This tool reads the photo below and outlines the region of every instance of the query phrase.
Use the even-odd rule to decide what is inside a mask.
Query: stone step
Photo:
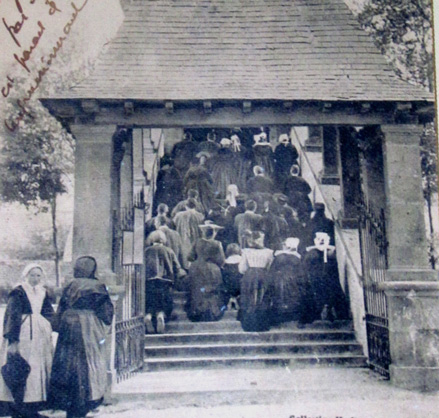
[[[235,319],[222,319],[221,321],[209,322],[192,322],[188,320],[184,320],[170,321],[166,323],[166,333],[176,333],[193,332],[193,333],[210,331],[214,332],[225,331],[237,331],[242,330],[240,322]]]
[[[187,317],[186,312],[182,309],[184,308],[174,308],[171,315],[170,319],[167,323],[172,323],[176,321],[189,321]],[[226,310],[223,315],[222,320],[229,320],[233,321],[236,320],[237,316],[237,311],[235,310],[228,311]]]
[[[214,332],[210,331],[197,333],[159,334],[147,335],[145,338],[145,343],[147,347],[176,344],[177,345],[187,344],[216,343],[255,343],[272,342],[270,343],[283,342],[316,341],[351,341],[355,340],[355,334],[353,331],[335,330],[291,330],[273,329],[268,332],[246,332],[242,331],[228,332]]]
[[[213,332],[225,332],[242,331],[240,322],[236,320],[235,311],[226,312],[225,316],[220,321],[206,322],[192,322],[184,318],[174,321],[172,320],[166,323],[166,334],[194,333]],[[337,321],[333,322],[325,321],[315,321],[313,324],[306,325],[304,329],[335,330],[333,329],[344,330],[352,330],[352,321]],[[289,322],[278,326],[272,327],[272,329],[297,329],[297,322]]]
[[[274,366],[280,366],[284,367],[289,366],[297,367],[320,366],[366,367],[366,359],[363,355],[348,353],[337,353],[333,354],[321,354],[317,356],[312,354],[268,354],[253,356],[249,355],[243,356],[209,356],[187,357],[151,358],[145,359],[143,372],[176,369],[209,368],[239,367],[248,368]]]
[[[245,356],[254,356],[294,354],[312,354],[316,355],[340,353],[362,354],[362,349],[360,345],[355,342],[336,341],[328,342],[329,341],[317,342],[278,342],[274,343],[270,342],[254,343],[233,343],[223,344],[219,343],[213,344],[198,344],[172,345],[145,347],[145,358],[149,359],[154,358],[162,358],[169,357],[180,358],[210,356],[232,357]]]

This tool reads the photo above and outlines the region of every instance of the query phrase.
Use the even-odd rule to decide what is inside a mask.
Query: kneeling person
[[[156,329],[157,333],[163,333],[165,328],[165,320],[171,315],[173,307],[173,300],[171,291],[175,278],[186,273],[182,270],[173,250],[165,246],[166,242],[166,235],[161,231],[154,231],[149,236],[147,242],[150,246],[145,249],[145,304],[146,312],[145,323],[148,333],[155,333],[153,321],[156,323]]]

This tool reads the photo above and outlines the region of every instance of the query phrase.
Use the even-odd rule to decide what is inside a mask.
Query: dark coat
[[[320,320],[325,313],[324,310],[327,311],[328,317],[322,319],[348,319],[349,311],[346,298],[340,284],[336,257],[335,253],[328,253],[326,264],[324,261],[324,252],[317,249],[312,249],[306,253],[304,260],[304,265],[306,277],[306,287],[308,291],[305,304],[307,308],[306,316],[309,323],[315,320]],[[324,308],[327,304],[327,309]]]
[[[274,168],[274,157],[272,149],[270,145],[254,145],[253,148],[253,166],[258,165],[264,168],[265,174],[269,177],[273,177],[275,169]]]
[[[196,259],[189,268],[188,277],[189,289],[187,305],[187,314],[190,320],[195,321],[214,321],[218,320],[222,317],[224,312],[225,294],[221,272],[220,268],[224,262],[225,258],[221,243],[215,240],[198,239],[191,252],[191,259]]]
[[[181,267],[172,249],[162,244],[155,244],[145,249],[145,276],[146,280],[159,278],[173,283],[179,270]]]
[[[308,183],[302,177],[296,176],[290,176],[285,180],[283,193],[288,196],[290,205],[298,211],[299,217],[300,219],[304,219],[309,217],[309,215],[313,209],[311,201],[308,196],[312,190]]]
[[[295,255],[287,252],[280,251],[275,253],[275,257],[269,272],[270,282],[271,306],[273,322],[278,323],[291,320],[297,320],[301,321],[304,317],[305,301],[303,292],[305,283],[305,277],[302,265],[301,259]]]
[[[192,166],[187,172],[184,181],[185,191],[186,195],[189,189],[194,189],[198,191],[200,201],[203,206],[206,213],[214,206],[214,201],[213,182],[211,176],[205,167],[201,166]]]
[[[250,178],[247,183],[247,193],[251,194],[252,193],[268,193],[272,194],[276,190],[273,182],[269,177],[265,176],[255,176]]]
[[[153,215],[157,215],[157,206],[161,203],[166,204],[171,210],[177,203],[183,199],[183,182],[179,171],[173,167],[163,167],[157,175],[156,190],[153,203]]]
[[[276,182],[280,185],[282,185],[284,180],[288,177],[292,164],[297,164],[298,154],[296,148],[290,143],[286,145],[282,144],[277,145],[274,154],[274,158],[275,172]]]
[[[179,172],[183,177],[190,166],[191,161],[192,161],[198,152],[198,145],[195,141],[186,140],[175,144],[172,150],[171,155],[174,161],[174,166]]]
[[[325,216],[324,213],[316,212],[315,216],[309,220],[308,225],[312,240],[314,237],[316,232],[323,232],[328,234],[330,238],[330,245],[335,245],[335,240],[334,221],[333,221]]]
[[[216,198],[224,199],[226,197],[227,189],[229,185],[238,183],[238,177],[237,162],[235,159],[234,153],[229,149],[220,149],[217,155],[212,158],[209,163],[209,171],[213,180],[213,187]]]
[[[64,288],[54,322],[54,329],[58,331],[59,335],[54,357],[49,394],[49,402],[54,409],[77,411],[83,413],[97,406],[102,400],[107,387],[106,344],[102,343],[109,338],[108,331],[105,326],[109,326],[112,322],[114,312],[112,303],[105,285],[96,279],[90,278],[76,278]]]
[[[274,250],[278,250],[282,247],[282,243],[283,239],[287,237],[288,229],[288,225],[284,219],[276,215],[273,212],[269,211],[263,213],[263,225],[262,229],[265,234],[264,241],[264,246]]]
[[[171,314],[173,309],[173,300],[171,291],[171,287],[174,283],[180,269],[180,265],[173,250],[161,244],[155,244],[145,249],[145,310],[147,314],[156,314],[163,311],[168,318]]]
[[[241,248],[245,248],[247,245],[247,241],[245,237],[246,231],[255,231],[262,230],[263,224],[263,218],[261,215],[247,211],[243,213],[236,215],[234,223],[235,230],[237,231],[238,239]]]
[[[174,253],[178,261],[183,268],[186,268],[186,262],[183,255],[182,241],[180,236],[177,231],[171,229],[167,226],[163,226],[158,229],[163,232],[167,238],[167,242],[166,246],[171,249]]]

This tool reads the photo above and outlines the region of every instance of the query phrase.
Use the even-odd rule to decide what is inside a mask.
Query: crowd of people
[[[97,263],[93,257],[81,257],[76,262],[74,268],[74,279],[65,286],[56,313],[52,307],[53,300],[44,286],[45,273],[40,265],[34,263],[27,265],[22,274],[22,281],[10,292],[4,318],[3,339],[0,348],[0,402],[8,405],[11,416],[15,418],[40,418],[45,417],[38,411],[50,409],[59,409],[67,412],[67,418],[85,417],[89,411],[95,409],[101,404],[107,386],[106,341],[109,326],[113,318],[113,306],[105,285],[96,278]],[[54,351],[52,340],[52,330],[59,333]]]
[[[236,132],[219,140],[212,132],[203,141],[194,141],[189,133],[175,145],[171,153],[163,157],[154,198],[153,217],[146,224],[145,232],[147,244],[145,253],[146,267],[146,328],[149,333],[162,333],[172,311],[172,290],[176,289],[187,292],[186,314],[191,321],[215,321],[220,319],[226,310],[235,309],[244,331],[267,331],[272,325],[296,319],[301,325],[318,320],[346,319],[349,315],[347,302],[339,281],[335,249],[334,222],[325,216],[325,205],[321,203],[312,204],[310,197],[311,187],[301,176],[298,153],[287,134],[282,134],[274,151],[263,128],[253,136],[253,146],[244,146]]]

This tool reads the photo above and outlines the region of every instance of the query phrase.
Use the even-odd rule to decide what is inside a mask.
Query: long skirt
[[[53,349],[51,335],[52,331],[50,323],[41,314],[32,314],[28,315],[23,315],[23,321],[20,332],[19,351],[22,357],[27,361],[31,368],[26,384],[23,403],[38,403],[47,401],[50,374],[52,365]],[[10,391],[0,374],[0,401],[13,402],[14,400]],[[6,363],[8,341],[3,339],[0,349],[0,367]]]
[[[268,278],[266,270],[261,268],[250,268],[245,272],[241,282],[241,293],[240,306],[241,310],[239,314],[241,325],[244,331],[268,331],[270,327],[270,320],[269,316],[270,308],[270,299]]]
[[[102,402],[107,384],[106,355],[106,346],[105,341],[107,333],[105,327],[92,310],[82,310],[68,309],[62,316],[58,339],[54,357],[49,396],[49,404],[55,409],[65,410],[72,416],[84,416],[90,410],[96,407]]]
[[[187,305],[187,312],[188,318],[192,321],[217,321],[223,316],[225,309],[225,295],[222,277],[220,268],[214,263],[197,260],[190,267],[188,276],[189,286],[189,291]]]
[[[278,323],[289,321],[302,321],[304,315],[303,302],[304,304],[303,289],[302,290],[303,280],[299,280],[291,274],[279,272],[277,274],[273,274],[271,278],[271,296],[272,300],[271,305],[272,318],[273,322]]]

